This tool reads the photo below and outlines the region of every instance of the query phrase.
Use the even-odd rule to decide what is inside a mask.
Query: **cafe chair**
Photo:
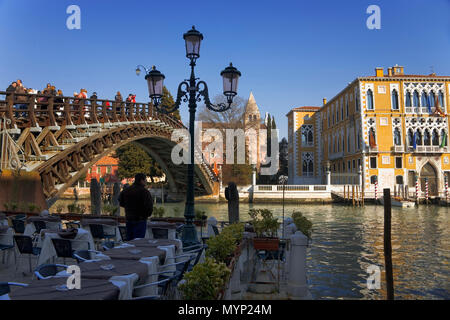
[[[169,259],[173,259],[176,261],[177,259],[187,257],[192,258],[191,262],[194,261],[188,265],[187,273],[188,272],[192,271],[193,267],[199,262],[203,252],[207,247],[206,245],[196,245],[189,247],[183,248],[183,254],[170,258],[166,258]]]
[[[72,244],[71,240],[65,239],[63,239],[53,238],[52,241],[58,258],[63,258],[63,262],[65,265],[66,258],[70,258],[73,259],[73,255],[74,251],[72,248]]]
[[[34,221],[33,223],[35,227],[35,232],[36,234],[40,234],[41,232],[41,230],[47,229],[47,225],[46,224],[44,221]]]
[[[184,224],[181,224],[177,226],[176,229],[176,237],[177,239],[181,239],[184,226]]]
[[[153,236],[153,239],[168,239],[168,234],[169,230],[168,229],[160,228],[151,228]]]
[[[107,235],[104,231],[103,225],[97,224],[90,224],[89,226],[91,233],[92,236],[97,245],[104,241],[104,240],[109,241],[116,238],[116,234],[112,235],[108,234]]]
[[[15,219],[11,219],[12,225],[15,233],[18,234],[23,234],[25,231],[25,221],[21,219],[19,219],[13,218]]]
[[[101,254],[103,254],[99,251],[93,250],[78,250],[73,253],[73,259],[74,257],[77,261],[79,263],[87,261],[91,261],[94,260],[94,255]]]
[[[0,300],[10,300],[9,295],[11,286],[23,287],[27,287],[29,285],[27,284],[11,282],[0,282]]]
[[[102,247],[104,251],[107,251],[114,248],[115,244],[113,241],[105,241],[104,243],[103,241]]]
[[[66,229],[79,229],[81,227],[79,222],[73,221],[71,222],[67,222],[65,223]]]
[[[45,264],[47,265],[42,265],[38,267],[35,271],[36,278],[39,280],[44,280],[49,279],[55,276],[61,271],[65,271],[68,267],[67,265],[53,264]]]
[[[166,279],[147,284],[136,286],[133,289],[133,296],[131,300],[160,300],[164,299],[167,293],[169,285],[171,281],[171,279],[170,278],[166,278]],[[150,286],[158,286],[158,295],[150,296],[137,296],[139,297],[134,296],[135,290],[148,287],[152,287]]]
[[[122,241],[123,242],[129,241],[127,239],[127,235],[126,226],[118,226]]]
[[[29,256],[29,264],[30,272],[32,272],[31,263],[31,256],[34,256],[39,257],[41,250],[41,248],[35,247],[33,246],[33,242],[31,237],[29,236],[18,235],[14,235],[14,240],[17,246],[18,250],[21,255],[26,254]],[[20,263],[16,263],[16,273],[18,268],[19,264]]]

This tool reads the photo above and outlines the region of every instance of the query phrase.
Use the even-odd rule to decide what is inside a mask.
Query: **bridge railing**
[[[160,113],[155,109],[151,103],[133,103],[131,102],[89,98],[85,99],[75,97],[55,96],[40,94],[29,94],[9,93],[0,91],[0,117],[4,116],[11,121],[8,125],[10,129],[37,128],[63,126],[76,126],[80,127],[101,125],[112,123],[119,123],[136,122],[158,120],[173,128],[182,128],[185,126],[181,122],[172,116]]]

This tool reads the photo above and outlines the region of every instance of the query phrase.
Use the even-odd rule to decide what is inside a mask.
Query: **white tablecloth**
[[[46,226],[46,229],[51,230],[57,231],[62,230],[62,223],[60,222],[45,222]],[[26,224],[25,228],[24,235],[28,236],[32,236],[35,232],[36,231],[34,223],[30,222]]]
[[[37,246],[41,248],[41,252],[38,261],[38,266],[49,262],[49,260],[57,256],[53,243],[51,240],[53,238],[62,238],[56,233],[46,233],[43,242],[40,236]],[[87,231],[81,228],[80,228],[75,238],[72,242],[72,249],[75,250],[88,250],[86,249],[94,250],[95,248],[94,242],[91,234]],[[89,247],[88,249],[87,243],[89,243]]]
[[[0,233],[0,244],[5,245],[14,245],[14,240],[13,238],[14,232],[13,228],[9,228],[5,233]]]

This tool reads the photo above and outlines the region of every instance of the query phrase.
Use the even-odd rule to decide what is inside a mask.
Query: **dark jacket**
[[[123,190],[119,196],[119,200],[120,206],[125,208],[126,218],[127,221],[141,221],[145,220],[152,215],[153,207],[153,201],[152,197],[150,193],[145,187],[141,185],[134,184],[124,190]]]

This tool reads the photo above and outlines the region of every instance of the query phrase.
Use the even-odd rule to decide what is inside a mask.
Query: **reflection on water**
[[[364,208],[357,208],[335,205],[286,205],[286,216],[290,216],[295,208],[300,211],[313,222],[313,241],[308,251],[308,281],[311,292],[315,299],[382,299],[386,297],[384,278],[383,231],[383,206],[368,206]],[[431,206],[422,206],[418,209],[392,209],[392,236],[395,295],[396,299],[450,299],[450,271],[449,267],[450,247],[450,208]],[[227,203],[221,204],[198,204],[195,208],[206,211],[208,216],[213,216],[219,220],[227,220]],[[368,290],[366,282],[369,275],[366,270],[369,265],[378,265],[381,269],[381,290]],[[247,213],[250,208],[267,208],[273,210],[276,216],[282,217],[282,205],[264,204],[258,205],[240,204],[241,220],[249,220]],[[167,215],[174,216],[173,208],[180,208],[178,215],[182,217],[184,204],[165,204]]]

